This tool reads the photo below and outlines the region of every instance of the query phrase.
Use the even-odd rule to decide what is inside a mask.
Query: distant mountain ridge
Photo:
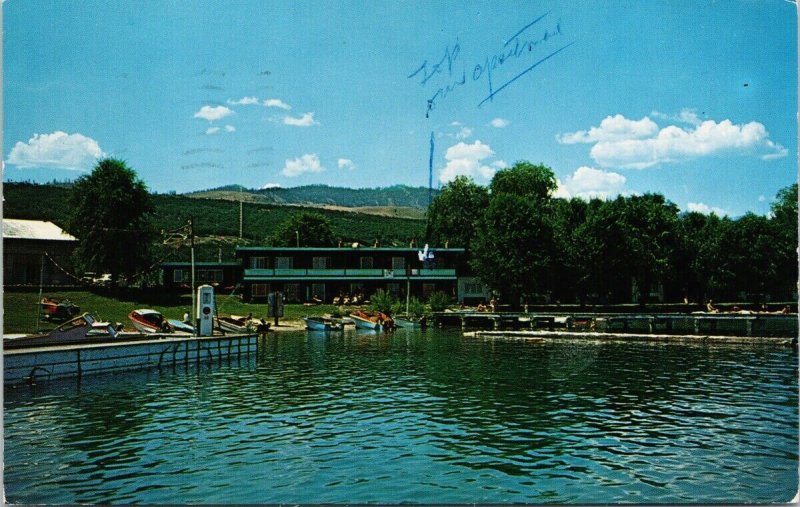
[[[427,209],[431,195],[435,197],[439,191],[434,189],[430,194],[428,188],[397,185],[380,188],[363,188],[357,189],[316,184],[296,187],[279,187],[264,189],[248,189],[238,185],[228,185],[211,189],[183,194],[189,197],[234,200],[282,205],[305,205],[332,206],[352,208],[371,207],[390,207]]]

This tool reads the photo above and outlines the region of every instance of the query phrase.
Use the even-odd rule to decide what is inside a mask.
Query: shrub
[[[413,317],[422,317],[425,313],[425,305],[417,298],[412,296],[409,301],[408,308],[408,314]],[[392,315],[402,314],[406,314],[406,304],[405,300],[397,300],[392,306]]]
[[[451,299],[449,295],[440,291],[432,293],[428,301],[428,305],[430,306],[431,310],[435,312],[443,311],[450,305]]]
[[[389,293],[379,289],[370,299],[369,309],[375,311],[379,311],[385,313],[391,313],[393,306],[396,302],[395,298]]]

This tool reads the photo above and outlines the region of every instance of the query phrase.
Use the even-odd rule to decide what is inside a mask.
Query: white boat
[[[194,334],[195,330],[194,326],[180,320],[176,319],[168,319],[167,322],[172,327],[175,332],[180,333]]]
[[[108,322],[99,322],[90,313],[85,313],[62,324],[45,335],[17,335],[4,337],[3,343],[5,349],[40,346],[74,344],[102,341],[118,337],[120,328]]]
[[[423,328],[427,326],[427,320],[425,316],[421,317],[412,316],[405,314],[401,314],[393,317],[395,324],[399,327],[404,328],[419,329]]]
[[[254,332],[263,333],[270,330],[270,324],[262,320],[260,321],[249,316],[243,316],[231,315],[229,316],[221,316],[215,317],[216,327],[226,333],[241,334],[253,333]]]
[[[339,331],[343,330],[343,325],[342,323],[329,318],[321,317],[305,317],[303,320],[305,321],[307,329],[314,331]]]
[[[143,333],[172,333],[174,329],[161,313],[155,310],[149,309],[137,309],[129,313],[128,317],[133,324],[134,328]]]
[[[393,319],[389,316],[381,312],[370,312],[357,310],[351,313],[350,316],[355,323],[356,328],[361,329],[373,330],[378,331],[394,329],[395,325]]]

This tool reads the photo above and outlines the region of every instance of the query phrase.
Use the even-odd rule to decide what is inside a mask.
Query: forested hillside
[[[296,206],[284,206],[247,202],[242,206],[243,226],[243,236],[239,238],[240,203],[225,200],[199,199],[178,195],[155,194],[153,198],[156,210],[152,219],[157,229],[167,231],[183,226],[193,217],[201,260],[212,260],[217,258],[221,247],[223,259],[232,259],[234,245],[260,245],[273,230],[293,215],[310,209]],[[407,245],[411,239],[420,239],[424,233],[424,222],[420,220],[376,216],[352,212],[328,210],[313,208],[329,220],[334,237],[344,243],[359,242],[363,244],[372,244],[377,240],[382,245]],[[5,183],[4,188],[4,218],[13,218],[51,221],[62,227],[66,225],[66,206],[70,189],[62,185],[57,186],[22,183]],[[188,252],[181,248],[173,254],[174,259],[187,258]]]
[[[252,201],[276,204],[298,204],[331,205],[346,207],[369,207],[373,206],[406,207],[425,209],[429,203],[429,189],[422,187],[413,187],[398,185],[382,188],[365,188],[357,189],[319,185],[312,185],[288,188],[246,189],[239,186],[229,185],[223,187],[185,194],[192,197],[200,197]],[[432,197],[438,196],[438,190],[433,190]]]

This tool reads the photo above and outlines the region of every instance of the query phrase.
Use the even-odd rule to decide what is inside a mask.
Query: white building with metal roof
[[[77,244],[77,239],[52,222],[4,218],[2,221],[4,286],[47,285],[69,285],[75,282],[71,275],[71,255]]]

